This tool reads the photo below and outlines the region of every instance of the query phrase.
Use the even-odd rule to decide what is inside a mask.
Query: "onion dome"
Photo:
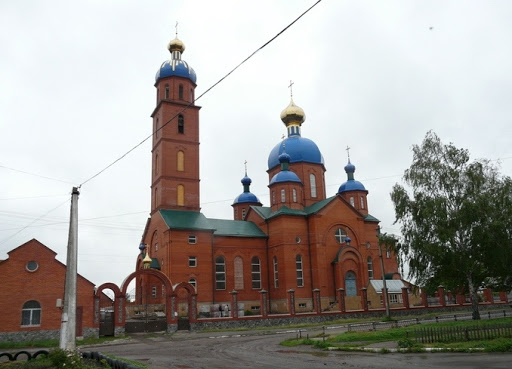
[[[141,243],[138,248],[140,248],[138,249],[142,252],[146,247],[146,245],[142,243]]]
[[[301,137],[301,126],[305,119],[305,114],[303,109],[299,107],[291,100],[289,105],[281,112],[281,119],[287,127],[288,137],[278,144],[272,149],[268,158],[268,169],[271,169],[280,164],[279,157],[284,151],[284,147],[286,147],[286,152],[290,157],[290,163],[304,162],[323,165],[324,161],[323,157],[317,145],[312,140]]]
[[[232,205],[243,203],[256,203],[260,205],[261,207],[261,203],[257,196],[252,193],[251,193],[249,188],[252,181],[247,175],[247,173],[245,173],[245,175],[241,182],[243,184],[244,192],[240,194],[240,195],[236,197]]]
[[[347,174],[347,181],[342,184],[339,188],[338,193],[342,194],[341,193],[349,191],[366,191],[364,185],[360,182],[354,179],[355,166],[349,160],[347,165],[344,167],[345,171]]]
[[[292,157],[286,152],[284,152],[279,155],[279,161],[281,164],[281,171],[275,174],[271,180],[269,185],[272,185],[276,183],[291,182],[295,182],[302,183],[299,177],[293,172],[289,170],[289,164]],[[284,150],[284,144],[283,147]]]
[[[156,83],[161,78],[175,76],[187,78],[191,80],[195,85],[197,77],[195,72],[189,64],[180,58],[185,49],[184,43],[176,37],[175,39],[170,41],[168,45],[168,49],[171,54],[171,59],[163,62],[156,74],[155,79]]]

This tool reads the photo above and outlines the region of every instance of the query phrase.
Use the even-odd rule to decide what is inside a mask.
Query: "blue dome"
[[[279,157],[284,150],[291,157],[290,163],[303,162],[318,164],[324,164],[324,160],[317,146],[312,140],[299,136],[290,136],[275,146],[270,153],[268,160],[268,169],[271,169],[280,164]]]
[[[282,171],[281,171],[276,174],[275,174],[271,180],[269,185],[271,185],[275,183],[290,182],[295,182],[302,183],[298,176],[293,172],[286,170]]]
[[[366,191],[364,185],[360,182],[356,180],[348,180],[339,187],[338,193],[343,193],[343,192],[360,190],[361,191]]]
[[[261,203],[257,197],[257,196],[253,194],[250,192],[244,192],[235,198],[233,205],[235,204],[244,203]]]
[[[348,173],[354,173],[355,171],[355,165],[354,165],[349,161],[347,165],[344,168],[347,174]]]
[[[196,74],[192,67],[189,66],[187,62],[182,60],[172,59],[163,62],[156,74],[155,79],[156,83],[160,78],[175,76],[187,78],[191,80],[195,84],[197,79]]]
[[[252,181],[246,174],[243,179],[241,181],[242,184],[245,185],[249,185],[253,182]]]

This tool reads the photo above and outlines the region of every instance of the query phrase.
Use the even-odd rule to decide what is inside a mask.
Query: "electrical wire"
[[[71,184],[73,185],[75,183],[68,181],[59,179],[51,177],[41,175],[25,171],[9,167],[2,165],[0,165],[0,168],[2,168],[17,172],[29,175],[34,176],[41,178],[47,179],[60,182],[62,183]]]
[[[323,0],[319,0],[296,18],[273,37],[262,45],[231,70],[215,83],[208,88],[193,101],[186,105],[182,110],[177,113],[161,126],[121,156],[101,170],[81,183],[78,187],[79,188],[100,175],[125,157],[139,147],[160,130],[177,118],[181,114],[185,111],[197,101],[209,92],[255,55],[258,52],[267,46],[287,30],[301,18],[322,1]]]

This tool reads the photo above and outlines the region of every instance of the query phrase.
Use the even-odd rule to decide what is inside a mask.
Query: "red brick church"
[[[382,279],[383,273],[380,266],[376,230],[380,221],[369,213],[368,192],[362,183],[354,179],[355,166],[349,160],[345,168],[347,179],[334,194],[326,194],[324,159],[318,146],[311,140],[302,136],[302,125],[306,119],[304,111],[291,100],[280,116],[287,130],[287,137],[277,144],[268,155],[268,185],[271,203],[265,207],[250,190],[251,180],[246,174],[242,180],[243,192],[233,198],[233,219],[211,219],[202,214],[200,209],[199,136],[199,107],[193,102],[197,76],[191,66],[182,59],[185,45],[177,37],[167,45],[172,57],[161,65],[156,75],[156,106],[152,114],[153,126],[151,197],[151,213],[144,231],[136,268],[143,268],[144,257],[151,268],[161,270],[170,280],[173,286],[184,283],[189,285],[188,291],[195,291],[198,310],[216,304],[229,303],[235,290],[243,310],[261,310],[261,290],[267,291],[269,313],[288,312],[288,293],[294,291],[295,312],[312,311],[314,290],[319,291],[321,308],[325,310],[336,304],[339,288],[345,289],[347,308],[361,309],[361,290],[373,279]],[[159,279],[137,279],[137,294],[140,303],[143,295],[157,302],[166,294]],[[388,254],[383,256],[386,274],[398,273],[395,256]]]

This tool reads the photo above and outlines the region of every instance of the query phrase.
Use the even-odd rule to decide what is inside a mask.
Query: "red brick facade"
[[[1,340],[20,340],[20,338],[36,339],[51,338],[55,339],[59,337],[62,309],[56,305],[63,302],[66,266],[55,259],[56,253],[35,239],[33,239],[7,253],[9,258],[0,262],[0,274],[2,278],[2,298],[0,298],[0,334]],[[94,284],[79,275],[77,281],[77,336],[85,336],[98,334],[93,319]],[[25,321],[22,320],[22,311],[24,306],[28,307],[25,313]]]

